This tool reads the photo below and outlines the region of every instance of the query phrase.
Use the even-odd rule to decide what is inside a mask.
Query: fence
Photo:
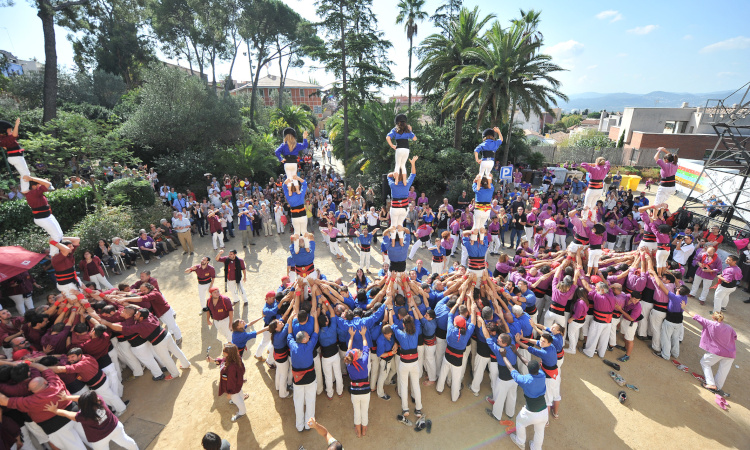
[[[567,162],[579,164],[582,162],[592,162],[598,157],[603,157],[610,162],[611,165],[616,166],[657,167],[654,159],[657,149],[608,148],[578,147],[538,146],[531,146],[532,152],[538,152],[544,155],[546,164],[562,164]],[[676,149],[667,149],[672,152],[676,152]]]

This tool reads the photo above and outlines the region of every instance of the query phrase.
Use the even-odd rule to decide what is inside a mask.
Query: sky
[[[597,1],[560,2],[556,1],[466,0],[463,5],[470,8],[477,6],[483,14],[493,14],[504,25],[519,16],[519,8],[542,10],[540,29],[544,36],[543,51],[553,57],[553,61],[568,70],[558,75],[564,93],[570,95],[591,92],[609,93],[622,92],[641,94],[656,91],[703,93],[737,89],[750,80],[750,29],[746,27],[750,4],[747,0],[729,0],[716,3],[692,0],[678,2],[635,0],[608,4]],[[29,1],[17,0],[15,5],[2,10],[4,18],[0,31],[0,49],[8,50],[19,58],[44,60],[43,40],[41,23]],[[391,69],[398,81],[408,77],[408,42],[402,25],[395,25],[398,0],[376,0],[373,7],[380,28],[394,45],[390,52]],[[305,67],[290,70],[289,78],[306,81],[311,77],[323,85],[336,80],[314,61],[307,61]],[[58,64],[73,68],[73,51],[65,29],[56,27]],[[309,0],[283,0],[309,21],[317,20],[314,3]],[[249,67],[240,50],[233,74],[234,80],[249,80]],[[437,29],[428,21],[419,24],[415,45]],[[384,95],[406,95],[407,89],[405,81],[401,86],[383,91]],[[431,15],[444,0],[427,0],[424,10]],[[227,74],[229,63],[219,66],[218,73]],[[269,73],[278,75],[278,66],[272,66]]]

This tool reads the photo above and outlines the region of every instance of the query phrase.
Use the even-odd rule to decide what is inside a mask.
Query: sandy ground
[[[644,343],[637,340],[631,361],[622,364],[621,376],[641,389],[638,393],[627,390],[629,401],[621,406],[615,397],[621,389],[607,376],[610,369],[597,357],[590,359],[580,353],[566,356],[562,371],[562,401],[559,420],[552,420],[545,433],[545,446],[563,448],[725,448],[750,448],[750,397],[742,380],[750,365],[748,323],[750,319],[750,306],[742,303],[748,294],[736,291],[729,304],[726,322],[734,327],[739,336],[737,356],[725,386],[731,407],[726,413],[716,406],[713,395],[700,387],[691,375],[676,370],[672,363],[655,357]],[[132,400],[122,419],[142,448],[157,449],[179,448],[195,449],[206,431],[216,432],[238,449],[271,448],[275,449],[324,448],[324,441],[313,431],[298,433],[294,425],[294,407],[291,399],[279,400],[273,390],[273,373],[246,353],[245,360],[248,415],[234,424],[229,420],[236,408],[217,396],[218,369],[205,362],[206,347],[212,346],[212,356],[218,356],[221,348],[216,331],[200,319],[196,276],[182,274],[185,268],[198,262],[202,255],[215,256],[209,238],[195,237],[196,256],[183,256],[179,250],[143,268],[151,269],[168,301],[178,314],[177,321],[183,332],[183,351],[193,364],[178,380],[154,383],[149,376],[126,382],[124,398]],[[393,448],[427,448],[514,448],[503,427],[486,415],[484,396],[491,393],[487,375],[477,398],[466,388],[457,402],[452,404],[449,395],[438,396],[433,386],[422,390],[424,410],[433,423],[432,433],[416,432],[396,422],[401,407],[393,386],[385,387],[393,399],[387,402],[371,395],[368,436],[358,440],[353,428],[350,394],[329,401],[324,394],[317,398],[316,417],[348,448]],[[227,251],[236,248],[248,267],[249,306],[238,305],[235,317],[259,318],[265,292],[276,288],[285,266],[289,234],[256,239],[256,245],[244,250],[237,238],[227,244]],[[318,247],[316,265],[332,280],[340,275],[350,280],[357,268],[358,256],[352,244],[341,245],[349,261],[335,262],[324,244]],[[700,331],[693,320],[685,319],[685,337],[678,360],[701,373],[699,361],[704,352],[698,347]],[[704,308],[691,299],[689,310],[708,316],[712,295]],[[138,274],[132,271],[111,280],[134,282]],[[623,353],[617,350],[608,354],[612,361]],[[427,251],[422,249],[417,256],[428,260]],[[380,269],[380,256],[373,256],[376,268]],[[518,412],[524,400],[519,389]],[[470,383],[470,370],[464,383]]]

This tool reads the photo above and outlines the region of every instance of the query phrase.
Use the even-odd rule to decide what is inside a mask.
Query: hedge
[[[128,205],[137,208],[153,206],[155,199],[154,191],[152,188],[150,182],[142,179],[128,178],[124,178],[114,181],[106,185],[104,189],[108,203],[113,206]]]
[[[53,213],[64,231],[69,229],[79,220],[94,209],[94,193],[91,187],[82,187],[73,189],[60,189],[46,193],[46,195]],[[35,227],[30,209],[26,201],[10,201],[0,204],[0,230],[7,231],[12,230],[21,231]]]

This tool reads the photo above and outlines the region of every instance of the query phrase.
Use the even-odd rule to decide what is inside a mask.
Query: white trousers
[[[575,354],[577,351],[577,346],[581,329],[584,323],[578,323],[574,321],[567,325],[567,333],[569,344],[567,348],[565,348],[565,352],[569,354]]]
[[[556,323],[562,327],[566,329],[566,324],[565,315],[556,314],[549,310],[544,314],[544,319],[543,323],[545,327],[549,328]]]
[[[360,262],[359,267],[366,271],[370,269],[371,263],[371,252],[369,251],[360,251]]]
[[[82,450],[86,449],[85,443],[88,443],[81,424],[75,421],[71,421],[55,432],[48,435],[50,443],[61,449],[70,450],[80,449]]]
[[[214,320],[213,322],[214,326],[217,331],[217,337],[220,341],[223,335],[224,339],[223,343],[232,343],[232,333],[229,322],[229,317],[219,320]]]
[[[109,406],[113,407],[117,415],[121,414],[125,411],[127,407],[118,394],[112,390],[108,381],[100,387],[94,390]]]
[[[30,189],[30,185],[29,181],[22,180],[24,175],[31,175],[30,171],[26,162],[24,156],[11,156],[7,158],[8,163],[14,166],[19,173],[20,183],[21,192],[25,192]]]
[[[510,419],[515,413],[515,409],[517,394],[517,383],[513,380],[503,380],[496,378],[493,384],[493,398],[494,402],[493,409],[493,414],[497,420],[502,420],[503,411]]]
[[[347,223],[340,223],[336,222],[336,228],[339,232],[339,237],[343,239],[347,236]]]
[[[436,359],[437,345],[424,345],[424,368],[427,373],[428,380],[433,382],[437,380],[437,376],[438,374],[436,364]]]
[[[409,259],[413,259],[416,253],[419,248],[426,247],[429,245],[429,241],[425,242],[422,241],[418,239],[416,239],[412,246],[410,250],[409,257]]]
[[[473,367],[473,378],[470,387],[474,393],[478,393],[480,389],[486,367],[490,362],[490,357],[483,357],[478,354],[472,355]]]
[[[405,220],[407,215],[407,208],[397,208],[391,207],[390,209],[391,227],[403,226]],[[393,235],[391,237],[393,240]]]
[[[130,343],[126,341],[122,342],[118,342],[116,346],[118,359],[130,368],[135,377],[139,377],[144,374],[143,367],[141,360],[136,356]],[[151,356],[152,360],[153,356]]]
[[[120,377],[121,376],[113,361],[113,363],[101,368],[102,372],[107,376],[107,382],[111,390],[115,393],[120,397],[122,396],[123,388]]]
[[[161,367],[155,360],[155,353],[150,342],[145,343],[132,348],[132,352],[137,359],[151,372],[152,377],[158,377],[163,374]]]
[[[589,249],[588,263],[587,267],[591,268],[592,267],[598,267],[599,260],[601,259],[602,253],[603,253],[601,249]]]
[[[436,390],[441,393],[443,392],[446,380],[450,373],[451,381],[451,399],[454,403],[458,400],[460,393],[460,386],[462,381],[461,376],[461,366],[456,366],[447,361],[444,356],[444,359],[438,379],[436,387]]]
[[[307,219],[306,215],[301,217],[293,217],[291,220],[295,235],[296,234],[302,236],[307,232]]]
[[[530,361],[531,357],[530,352],[526,349],[520,347],[516,350],[518,351],[518,356],[519,356],[528,361]],[[525,364],[518,364],[518,372],[523,375],[527,375],[529,374],[527,365]]]
[[[439,377],[444,360],[444,357],[447,346],[447,341],[438,337],[436,340],[436,352],[435,350],[436,373]]]
[[[444,262],[439,263],[433,262],[431,264],[431,269],[432,273],[442,274],[444,271]]]
[[[714,281],[700,277],[701,276],[695,275],[694,279],[690,293],[690,295],[695,296],[698,292],[702,284],[703,286],[699,298],[700,302],[705,302],[709,292],[710,288]]]
[[[198,289],[199,299],[201,306],[201,308],[206,308],[207,304],[208,296],[208,291],[211,286],[211,282],[206,284],[198,284]]]
[[[546,244],[548,248],[551,248],[554,241],[555,235],[554,233],[550,231],[550,232],[547,233],[545,237],[546,240]]]
[[[494,167],[494,160],[484,160],[484,159],[480,162],[479,171],[479,175],[483,177],[489,177],[491,176],[491,172]]]
[[[651,309],[649,316],[649,326],[652,333],[652,349],[655,351],[660,352],[662,347],[661,344],[662,328],[662,324],[666,317],[666,313],[661,311],[657,311],[656,309]]]
[[[609,333],[610,323],[604,323],[593,321],[590,324],[586,345],[583,351],[584,354],[589,357],[593,357],[594,353],[598,352],[598,354],[602,359],[606,355],[608,340],[609,342]]]
[[[554,237],[554,242],[560,244],[561,250],[565,250],[567,245],[566,242],[567,235],[559,234],[555,234]]]
[[[238,303],[241,299],[245,305],[248,301],[241,280],[240,282],[233,280],[227,280],[227,287],[233,298],[233,303]]]
[[[539,412],[531,412],[524,406],[519,413],[516,419],[516,436],[521,446],[524,446],[526,439],[526,427],[533,424],[534,430],[534,434],[533,445],[530,446],[531,450],[541,450],[544,438],[545,427],[549,416],[547,408]]]
[[[667,262],[669,255],[669,250],[664,250],[658,249],[655,254],[656,266],[658,268],[662,268],[667,266]]]
[[[680,343],[679,341],[683,324],[681,323],[673,323],[664,319],[661,325],[660,331],[661,337],[661,357],[668,360],[672,357],[677,358],[679,357],[679,347]]]
[[[166,326],[169,331],[173,336],[175,340],[180,340],[182,337],[181,331],[177,324],[175,319],[176,313],[171,306],[169,310],[159,317],[160,321]],[[231,332],[230,337],[231,339]]]
[[[26,311],[34,308],[33,297],[30,295],[27,297],[21,294],[16,295],[10,295],[9,298],[14,302],[19,315],[23,315]]]
[[[455,255],[459,242],[459,236],[455,234],[451,234],[451,238],[453,239],[453,244],[451,250],[451,254],[452,256]]]
[[[401,395],[401,402],[402,410],[408,410],[409,408],[408,401],[409,403],[408,385],[411,384],[412,394],[415,400],[415,407],[418,411],[422,409],[421,389],[420,387],[418,366],[416,362],[411,362],[407,363],[403,361],[399,361],[398,370],[398,375],[399,391]]]
[[[284,363],[276,362],[275,381],[275,386],[279,393],[279,398],[287,398],[290,394],[287,388],[289,383],[292,378],[291,371],[291,367],[289,357]]]
[[[44,229],[50,237],[50,239],[59,242],[63,240],[63,232],[57,220],[54,215],[50,214],[51,215],[45,218],[34,219],[34,223],[38,226]],[[56,255],[60,250],[55,246],[50,245],[50,256]]]
[[[329,249],[332,255],[337,256],[344,256],[342,251],[341,251],[337,242],[330,241]]]
[[[220,247],[221,248],[225,248],[224,241],[223,242],[224,236],[223,231],[219,232],[214,232],[212,235],[212,239],[213,249],[216,250]]]
[[[532,226],[525,226],[524,228],[525,236],[531,247],[532,246],[534,241],[533,242],[534,227]]]
[[[333,397],[334,389],[334,378],[336,385],[336,392],[340,397],[343,393],[343,381],[341,367],[341,359],[337,351],[333,356],[325,358],[321,357],[322,370],[325,382],[325,387],[326,393],[329,398]],[[360,395],[354,395],[351,397],[357,397]]]
[[[558,374],[556,378],[545,378],[546,391],[545,392],[545,399],[547,406],[552,406],[554,401],[561,401],[560,387],[561,383],[561,371],[558,366]]]
[[[499,253],[499,252],[501,248],[501,242],[499,238],[499,235],[491,235],[491,239],[490,244],[488,251],[491,253]],[[500,233],[502,233],[503,232],[501,228]]]
[[[406,164],[408,160],[410,152],[408,148],[401,148],[399,147],[395,149],[395,167],[394,171],[397,177],[400,169],[403,174],[408,176],[409,172],[407,172],[406,168]]]
[[[736,290],[736,287],[728,288],[719,285],[716,289],[714,295],[714,303],[713,312],[720,312],[722,308],[726,308],[731,294]]]
[[[371,397],[369,393],[365,394],[351,395],[351,399],[353,407],[354,414],[353,415],[355,425],[367,426],[369,422],[369,415],[368,413],[369,409],[370,397]]]
[[[613,317],[611,323],[610,329],[609,340],[608,342],[609,346],[613,346],[617,344],[617,328],[621,321],[621,318],[617,318]]]
[[[255,357],[258,358],[262,356],[264,351],[270,347],[272,343],[270,332],[266,331],[260,334],[260,342],[257,347],[255,353]],[[272,355],[273,351],[272,347],[266,362],[270,365],[274,364]]]
[[[618,235],[616,240],[615,247],[621,248],[625,251],[630,251],[631,247],[630,243],[631,241],[632,236],[630,235]]]
[[[299,385],[295,384],[293,387],[293,399],[295,408],[296,424],[297,430],[301,432],[305,429],[310,429],[307,425],[309,419],[315,415],[316,392],[317,386],[317,381],[313,381],[312,383],[304,385]]]
[[[377,370],[378,374],[374,377],[377,381],[376,382],[376,389],[378,397],[382,397],[385,395],[384,388],[385,383],[389,382],[395,372],[395,357],[388,361],[384,360],[386,359],[378,358],[378,368]]]
[[[293,180],[292,184],[296,186],[300,184],[293,178],[297,175],[298,167],[297,163],[284,163],[284,169],[286,176],[287,180]]]
[[[596,207],[596,203],[601,197],[604,189],[587,189],[584,199],[584,207],[587,208],[593,212]]]
[[[245,402],[244,393],[241,389],[239,392],[231,395],[231,401],[234,405],[238,407],[238,415],[246,415],[246,407]]]
[[[95,283],[97,290],[108,290],[114,288],[109,282],[103,275],[99,274],[94,274],[89,276],[91,282]]]
[[[708,352],[701,358],[700,363],[704,373],[704,377],[707,385],[713,385],[720,389],[722,389],[735,358],[724,357]],[[717,363],[720,365],[715,377],[714,376],[712,367]]]
[[[665,187],[659,186],[657,190],[656,195],[654,200],[654,204],[657,205],[666,202],[676,191],[676,186],[672,187]]]
[[[472,230],[478,230],[483,227],[485,227],[486,223],[490,216],[491,211],[488,208],[486,211],[478,209],[474,209],[474,220]]]
[[[177,357],[182,367],[186,368],[190,367],[190,363],[184,354],[176,344],[172,337],[171,333],[167,332],[167,336],[158,344],[153,346],[154,352],[164,365],[172,376],[173,377],[179,377],[180,373],[172,357],[173,356]]]
[[[281,220],[281,215],[275,217],[276,230],[278,234],[284,233],[285,229],[284,227],[285,227]]]
[[[642,337],[646,337],[651,331],[650,326],[650,321],[649,319],[650,313],[653,308],[653,303],[646,302],[640,301],[643,319],[638,322],[638,326],[637,330],[638,336]]]

